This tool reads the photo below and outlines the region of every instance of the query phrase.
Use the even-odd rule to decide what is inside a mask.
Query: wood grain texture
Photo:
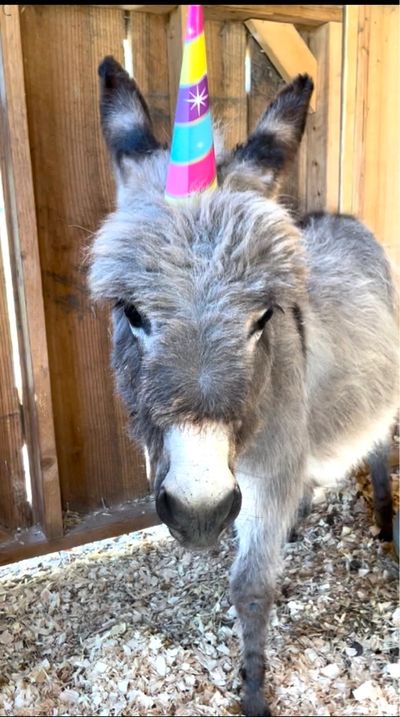
[[[307,153],[305,169],[299,188],[301,193],[300,203],[305,210],[326,210],[337,211],[339,206],[339,182],[341,123],[341,82],[342,60],[342,27],[340,23],[330,22],[310,32],[310,49],[318,62],[318,72],[317,85],[319,89],[317,99],[316,111],[308,117],[306,129],[306,139]]]
[[[208,71],[209,88],[211,100],[211,110],[214,123],[221,122],[226,148],[231,148],[246,138],[247,132],[247,98],[245,86],[245,60],[247,37],[246,29],[242,22],[221,22],[208,19],[205,23],[205,31]]]
[[[309,26],[317,26],[330,21],[341,22],[343,5],[239,5],[231,4],[229,5],[204,5],[206,18],[224,21],[229,20],[247,20],[253,18],[268,19],[280,22],[286,22]],[[168,13],[176,9],[176,5],[150,5],[143,5],[97,6],[101,7],[118,7],[125,10],[149,13]]]
[[[33,500],[33,520],[41,524],[47,536],[54,537],[62,535],[62,518],[49,372],[48,357],[37,233],[26,108],[19,12],[18,6],[9,6],[6,12],[0,14],[3,64],[3,83],[5,99],[4,116],[5,141],[3,145],[4,155],[2,165],[6,197],[9,208],[7,214],[11,259],[14,281],[16,310],[19,327],[19,347],[23,382],[22,393],[22,408],[24,415],[25,439],[29,453]]]
[[[171,124],[168,65],[167,35],[168,21],[165,15],[160,16],[142,13],[130,13],[130,35],[132,47],[134,75],[148,104],[153,123],[156,136],[162,142],[169,141]]]
[[[93,233],[106,213],[112,208],[114,190],[110,167],[101,135],[98,111],[97,66],[104,55],[113,54],[122,63],[122,42],[126,35],[124,13],[118,9],[105,9],[83,6],[26,6],[22,15],[22,33],[26,90],[44,297],[58,457],[63,505],[72,509],[93,509],[103,505],[111,505],[147,492],[142,457],[127,440],[125,424],[120,417],[120,403],[115,394],[109,364],[109,318],[107,309],[94,308],[89,298],[86,281],[87,265],[85,254]]]
[[[107,513],[95,514],[89,516],[63,536],[57,539],[48,540],[41,530],[35,527],[14,535],[0,533],[0,566],[21,560],[57,551],[66,550],[87,543],[117,536],[126,533],[147,528],[160,522],[153,502],[147,503],[137,503],[120,506]]]
[[[5,286],[5,277],[1,250],[0,252],[0,417],[0,525],[8,529],[12,529],[29,525],[29,508],[26,498],[23,467],[21,450],[24,440],[19,399],[14,379],[12,363],[12,349]],[[3,147],[3,134],[0,123],[0,139]]]
[[[290,83],[298,74],[307,73],[314,79],[314,90],[310,100],[310,110],[315,111],[317,91],[317,62],[307,45],[293,24],[256,20],[250,20],[245,23],[248,29],[269,58],[285,81]]]
[[[339,202],[341,211],[352,214],[353,208],[353,201],[354,151],[356,139],[355,134],[357,89],[358,41],[358,28],[359,6],[353,5],[344,7],[343,38],[342,98],[342,120],[340,174],[340,195]]]
[[[343,104],[344,120],[342,137],[341,184],[341,210],[355,213],[369,226],[386,248],[398,271],[400,264],[400,249],[398,237],[400,222],[399,188],[400,184],[400,164],[398,160],[400,141],[400,103],[398,87],[400,71],[400,7],[391,5],[371,6],[346,6]]]

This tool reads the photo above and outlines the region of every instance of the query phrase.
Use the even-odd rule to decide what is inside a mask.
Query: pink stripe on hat
[[[214,148],[212,147],[208,154],[203,158],[198,161],[191,164],[170,164],[168,177],[169,181],[167,189],[168,198],[176,197],[181,199],[211,187],[215,179],[215,159]]]
[[[185,39],[185,41],[189,41],[193,39],[199,35],[204,31],[204,22],[203,7],[200,5],[188,5],[187,17]]]

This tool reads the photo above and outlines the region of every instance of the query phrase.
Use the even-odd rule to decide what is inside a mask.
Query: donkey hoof
[[[253,693],[253,694],[244,696],[242,702],[242,706],[243,714],[247,717],[272,717],[272,714],[265,699],[263,694],[261,693]]]

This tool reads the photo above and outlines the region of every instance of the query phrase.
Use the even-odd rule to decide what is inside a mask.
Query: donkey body
[[[303,132],[313,82],[303,75],[287,86],[267,109],[253,135],[231,154],[218,157],[219,189],[182,206],[167,205],[163,196],[169,151],[154,139],[148,110],[136,84],[110,56],[100,64],[102,125],[111,152],[117,181],[117,207],[99,230],[93,246],[89,281],[94,297],[113,301],[113,365],[118,387],[130,412],[132,435],[146,450],[158,514],[176,538],[187,547],[204,548],[213,545],[224,528],[235,520],[239,541],[231,582],[233,599],[242,626],[243,646],[244,712],[248,715],[270,714],[264,698],[264,654],[267,620],[282,548],[302,502],[319,481],[334,482],[371,453],[377,499],[377,517],[387,538],[391,529],[391,499],[384,453],[396,410],[397,353],[394,288],[385,254],[370,232],[351,216],[311,214],[298,225],[276,200],[280,177],[294,156]]]

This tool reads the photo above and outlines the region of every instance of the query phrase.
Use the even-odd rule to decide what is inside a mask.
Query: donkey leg
[[[299,524],[309,516],[311,512],[312,508],[313,495],[314,491],[312,484],[307,484],[305,487],[303,496],[301,500],[296,514],[294,523],[290,531],[288,538],[288,542],[295,542],[299,539],[298,528]]]
[[[378,537],[382,540],[391,541],[393,537],[393,528],[392,524],[393,518],[393,506],[391,490],[389,463],[389,458],[390,446],[385,443],[378,446],[368,457],[368,462],[370,467],[373,489],[375,517],[378,525],[381,529]]]
[[[242,636],[242,667],[243,689],[242,707],[246,717],[271,716],[264,694],[265,654],[265,646],[268,616],[274,599],[275,581],[282,546],[287,534],[288,522],[284,517],[284,512],[273,494],[266,499],[257,489],[259,479],[255,479],[254,486],[244,484],[238,476],[242,492],[242,510],[236,521],[236,527],[239,539],[239,546],[231,577],[231,595],[241,624]]]
[[[234,604],[241,624],[242,636],[242,661],[241,674],[243,682],[242,708],[246,717],[269,717],[271,713],[266,702],[264,691],[265,658],[264,656],[268,615],[274,599],[274,582],[273,578],[265,579],[267,575],[262,575],[261,561],[254,565],[256,556],[239,553],[233,572],[231,582],[231,592]]]

